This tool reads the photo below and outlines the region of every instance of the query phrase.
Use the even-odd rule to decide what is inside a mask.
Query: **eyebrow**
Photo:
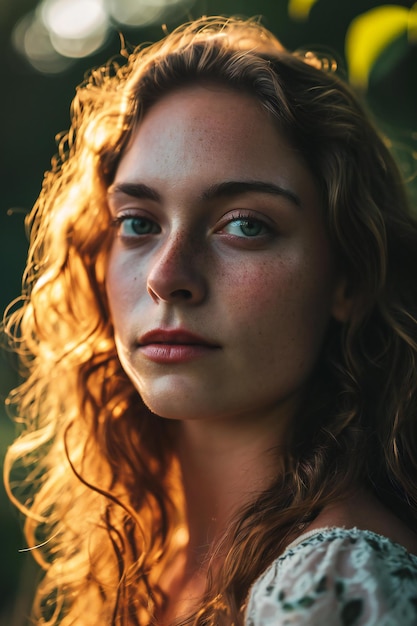
[[[285,197],[298,207],[301,207],[301,201],[298,195],[288,189],[274,183],[257,180],[250,181],[227,181],[212,185],[202,193],[202,199],[208,201],[219,198],[231,197],[247,193],[261,193],[276,196]],[[108,195],[113,196],[119,194],[123,194],[140,199],[146,199],[156,201],[161,201],[161,196],[155,189],[142,183],[132,183],[127,182],[112,184],[108,190]]]
[[[123,194],[140,199],[147,199],[157,201],[161,201],[161,196],[155,189],[148,186],[142,183],[127,183],[117,183],[110,186],[108,190],[108,196],[113,196],[119,194]]]
[[[209,200],[221,197],[230,197],[246,193],[261,193],[271,195],[284,197],[288,199],[293,203],[299,207],[301,206],[301,201],[298,195],[290,190],[273,183],[256,180],[251,181],[228,181],[213,185],[206,190],[203,194],[204,199]]]

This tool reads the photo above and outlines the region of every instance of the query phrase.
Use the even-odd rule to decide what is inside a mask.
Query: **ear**
[[[350,318],[354,304],[354,298],[349,289],[346,278],[344,277],[338,280],[333,295],[331,313],[334,319],[342,323],[346,323]]]

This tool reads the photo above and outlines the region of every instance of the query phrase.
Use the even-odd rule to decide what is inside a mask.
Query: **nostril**
[[[171,264],[165,264],[159,263],[152,267],[147,279],[147,290],[152,299],[156,302],[167,302],[190,305],[199,303],[205,299],[207,287],[205,279],[199,269],[183,264],[183,267],[179,264],[175,267]]]
[[[173,298],[178,298],[186,300],[188,300],[192,298],[192,293],[190,290],[184,289],[177,289],[179,290],[174,290],[171,294],[172,299]]]

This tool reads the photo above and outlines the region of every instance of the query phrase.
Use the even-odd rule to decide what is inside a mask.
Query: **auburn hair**
[[[188,620],[196,625],[242,624],[244,605],[250,586],[305,521],[313,519],[323,507],[357,483],[365,484],[410,525],[417,521],[417,280],[417,223],[410,210],[403,181],[391,153],[348,86],[336,74],[333,62],[309,52],[288,52],[273,35],[254,20],[204,18],[178,28],[160,42],[134,50],[120,66],[113,64],[94,70],[77,91],[72,106],[72,123],[44,180],[42,191],[28,219],[30,245],[20,305],[7,312],[4,326],[21,360],[24,382],[8,397],[23,431],[6,453],[5,474],[9,496],[26,516],[25,533],[34,556],[45,570],[34,601],[33,620],[37,625],[151,625],[165,600],[158,585],[160,573],[175,555],[186,533],[181,478],[174,447],[163,419],[149,413],[118,362],[105,288],[107,258],[112,234],[106,194],[124,150],[146,111],[167,93],[189,84],[213,82],[246,92],[256,98],[307,162],[320,190],[328,236],[352,300],[352,314],[346,324],[330,323],[318,363],[291,433],[291,441],[274,484],[237,515],[219,546],[213,546],[212,559],[222,553],[221,570],[208,576],[206,593],[199,611]]]

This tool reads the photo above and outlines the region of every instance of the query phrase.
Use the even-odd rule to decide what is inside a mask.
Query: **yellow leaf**
[[[298,20],[303,20],[307,19],[310,11],[312,7],[318,0],[289,0],[288,9],[289,16],[293,19]]]
[[[384,49],[404,33],[413,33],[412,23],[417,29],[417,11],[414,6],[412,10],[404,7],[393,5],[383,5],[370,10],[354,19],[348,29],[345,42],[345,50],[351,84],[366,89],[372,67]]]
[[[412,7],[410,11],[409,17],[408,32],[410,42],[414,43],[417,42],[417,3],[415,3]]]

